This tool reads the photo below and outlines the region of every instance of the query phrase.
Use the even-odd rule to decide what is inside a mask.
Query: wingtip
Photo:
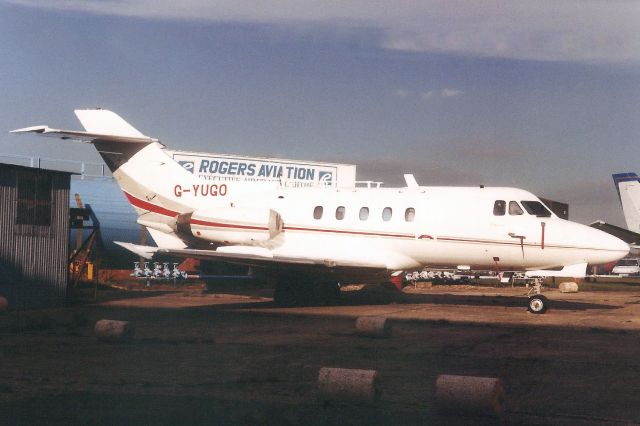
[[[10,129],[9,133],[26,133],[30,132],[43,133],[45,132],[50,128],[46,125],[36,125],[38,126],[33,126],[22,128],[11,130]]]

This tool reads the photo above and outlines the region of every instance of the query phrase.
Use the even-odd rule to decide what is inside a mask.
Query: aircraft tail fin
[[[86,131],[90,133],[97,134],[120,136],[138,138],[148,138],[117,114],[109,110],[101,109],[88,109],[86,110],[75,110],[74,112]]]
[[[628,229],[634,232],[640,232],[640,177],[635,173],[627,172],[629,173],[618,173],[612,175],[614,182],[622,207],[624,216]]]

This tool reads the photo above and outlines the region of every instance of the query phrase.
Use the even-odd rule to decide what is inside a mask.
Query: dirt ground
[[[435,286],[430,289],[407,288],[403,293],[358,287],[345,289],[337,307],[275,308],[270,289],[234,286],[205,291],[200,286],[135,288],[127,291],[100,291],[101,302],[64,309],[0,314],[0,424],[14,425],[39,424],[206,424],[361,425],[380,424],[629,424],[640,423],[640,287],[609,287],[592,284],[579,293],[563,294],[554,289],[545,293],[554,303],[546,315],[527,314],[523,289],[458,286]],[[442,373],[502,378],[506,393],[506,408],[502,419],[443,415],[435,410],[435,380]],[[317,374],[322,366],[378,370],[382,397],[375,406],[317,402]],[[93,325],[102,318],[132,321],[136,325],[133,342],[126,344],[103,343],[94,337]],[[391,338],[360,338],[353,329],[356,316],[384,315],[393,323]]]

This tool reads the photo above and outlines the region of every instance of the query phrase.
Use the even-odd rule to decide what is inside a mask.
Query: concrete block
[[[355,327],[358,334],[360,335],[372,337],[391,337],[391,324],[385,317],[363,316],[356,319]]]
[[[320,369],[318,377],[318,399],[322,402],[354,403],[359,404],[375,404],[379,400],[380,394],[377,371],[373,370],[349,369],[324,367]]]
[[[504,407],[504,389],[501,380],[497,378],[476,377],[470,376],[441,375],[437,378],[436,385],[436,404],[439,411],[452,414],[461,413],[471,415],[475,415],[497,417],[502,414]]]
[[[575,282],[561,282],[559,285],[559,290],[563,293],[573,293],[578,292],[579,287],[577,283]]]
[[[112,342],[129,342],[133,339],[134,333],[134,327],[133,323],[126,321],[122,321],[102,319],[96,322],[94,329],[94,333],[100,340]]]

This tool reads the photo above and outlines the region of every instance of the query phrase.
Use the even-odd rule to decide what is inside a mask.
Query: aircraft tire
[[[529,296],[528,305],[528,311],[534,314],[541,314],[545,313],[548,307],[548,300],[545,296],[539,295]]]

